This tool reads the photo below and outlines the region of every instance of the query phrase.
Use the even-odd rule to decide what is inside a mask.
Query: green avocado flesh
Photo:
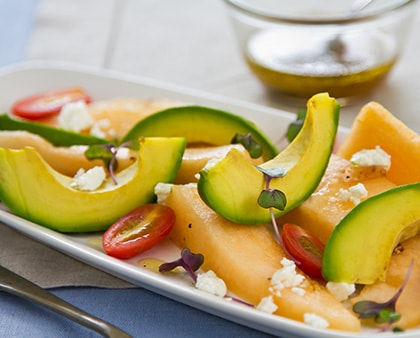
[[[52,127],[39,123],[28,121],[15,119],[6,114],[0,114],[0,131],[9,130],[18,130],[27,131],[42,137],[58,148],[60,146],[85,145],[106,144],[110,142],[104,139],[98,138],[90,135],[86,135]]]
[[[339,112],[339,106],[336,100],[323,93],[314,96],[308,101],[306,118],[301,130],[291,144],[273,159],[259,166],[265,170],[277,168],[287,172],[284,177],[272,178],[268,188],[281,190],[286,195],[287,201],[285,210],[273,209],[276,217],[296,207],[311,195],[318,185],[326,169],[333,147],[338,126]],[[224,217],[234,222],[244,224],[261,224],[271,221],[270,211],[258,205],[258,198],[265,185],[264,175],[239,152],[233,148],[224,158],[211,165],[207,165],[200,173],[200,178],[198,182],[198,190],[201,197],[209,207]]]
[[[82,191],[71,188],[72,178],[61,174],[50,167],[33,148],[28,147],[18,150],[0,148],[0,199],[12,212],[26,219],[61,232],[84,232],[105,230],[118,219],[139,205],[151,202],[155,200],[154,189],[155,185],[160,182],[172,182],[178,171],[186,144],[185,138],[140,138],[139,159],[130,166],[116,175],[117,185],[109,178],[96,191]]]
[[[194,144],[223,145],[230,144],[232,139],[237,133],[242,134],[251,133],[255,141],[259,143],[262,148],[264,161],[273,158],[278,152],[277,148],[261,130],[253,123],[239,116],[223,111],[200,106],[183,106],[167,109],[151,115],[138,122],[126,135],[121,142],[126,142],[136,139],[141,136],[145,137],[154,136],[173,137],[177,136],[186,138],[189,144]]]
[[[364,200],[348,213],[336,227],[330,237],[326,245],[323,258],[323,276],[330,281],[366,284],[371,284],[379,280],[384,280],[394,248],[398,243],[416,235],[420,232],[420,182],[396,187]]]

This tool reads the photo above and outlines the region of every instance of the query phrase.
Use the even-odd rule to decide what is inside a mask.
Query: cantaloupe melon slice
[[[355,180],[347,178],[346,169],[349,165],[349,161],[342,158],[336,155],[332,155],[329,162],[327,169],[316,191],[304,202],[298,207],[284,215],[278,219],[278,224],[290,223],[294,223],[311,232],[316,236],[325,244],[331,233],[335,227],[348,212],[355,206],[355,202],[340,200],[340,189],[347,189],[359,183],[363,184],[368,192],[368,197],[372,196],[396,186],[385,177],[379,177],[368,179]]]
[[[80,145],[68,147],[56,147],[40,136],[29,132],[17,130],[18,131],[0,131],[0,148],[19,149],[29,146],[34,148],[39,152],[41,156],[52,168],[65,175],[70,176],[74,176],[80,168],[87,170],[95,166],[104,166],[104,162],[100,160],[88,160],[84,154],[89,146]],[[246,149],[240,144],[213,147],[205,147],[189,148],[185,149],[182,162],[174,183],[183,184],[197,181],[196,175],[205,165],[210,159],[223,157],[233,146],[249,157],[251,161],[256,164],[262,163],[262,159],[251,159]],[[134,163],[138,156],[138,151],[132,150],[126,148],[117,152],[118,167],[117,172],[122,170]]]
[[[104,162],[100,160],[88,160],[84,154],[88,147],[84,145],[78,145],[67,147],[56,147],[52,144],[40,136],[26,131],[17,130],[15,131],[0,131],[0,148],[21,149],[27,146],[32,147],[38,151],[41,156],[52,168],[65,175],[73,177],[80,168],[87,170],[95,166],[104,166]],[[117,152],[118,168],[117,172],[123,169],[134,163],[138,156],[138,152],[133,150],[125,149]]]
[[[252,159],[249,155],[248,151],[240,144],[229,144],[231,145],[219,146],[197,147],[191,147],[186,149],[184,153],[183,158],[180,169],[176,178],[174,182],[176,184],[184,184],[198,181],[197,175],[202,168],[207,164],[209,160],[223,157],[229,152],[231,148],[235,148],[239,150],[252,161],[255,165],[263,163],[263,158]]]
[[[225,281],[229,290],[245,300],[255,305],[259,303],[262,298],[270,294],[270,280],[274,272],[282,267],[280,261],[285,256],[279,245],[275,241],[270,230],[263,225],[259,226],[240,225],[229,221],[223,218],[210,209],[200,198],[195,184],[187,185],[173,185],[171,191],[167,196],[163,203],[173,208],[177,216],[176,223],[169,237],[181,248],[188,247],[192,252],[204,254],[204,263],[203,268],[212,270]],[[305,292],[303,296],[287,288],[282,290],[280,297],[273,297],[278,307],[276,314],[303,322],[304,313],[312,313],[323,317],[329,322],[330,328],[349,331],[360,331],[360,323],[357,317],[347,309],[322,286],[306,276]]]
[[[412,259],[414,260],[414,265],[408,282],[397,302],[396,307],[396,311],[401,314],[401,319],[394,325],[407,329],[420,325],[420,311],[417,310],[420,299],[420,236],[416,236],[400,244],[398,252],[392,256],[388,270],[385,282],[378,282],[374,284],[366,286],[361,291],[360,295],[352,299],[352,303],[363,300],[367,300],[379,302],[383,302],[387,301],[395,294],[402,283],[406,275]]]
[[[397,185],[420,182],[420,142],[420,135],[416,133],[398,119],[382,106],[375,102],[371,102],[363,107],[354,122],[350,132],[338,149],[337,154],[349,160],[355,152],[364,149],[371,149],[378,145],[391,156],[391,167],[388,173],[388,178]]]
[[[121,98],[117,98],[115,99],[97,101],[93,101],[87,108],[94,121],[99,123],[101,129],[105,134],[105,138],[113,141],[122,137],[140,120],[149,115],[155,112],[179,105],[182,103],[174,100],[158,99]],[[54,127],[58,127],[58,122],[57,115],[56,115],[50,117],[37,121]]]

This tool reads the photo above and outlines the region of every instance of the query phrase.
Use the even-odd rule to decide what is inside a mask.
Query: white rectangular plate
[[[277,336],[322,338],[335,337],[355,337],[351,334],[329,330],[319,330],[295,321],[277,316],[266,314],[243,305],[207,294],[198,290],[186,279],[156,273],[140,266],[139,261],[147,257],[168,260],[176,259],[181,252],[171,244],[167,242],[152,249],[146,253],[129,260],[119,260],[106,255],[101,247],[100,234],[62,234],[15,216],[0,204],[0,221],[34,239],[77,259],[144,288],[221,317]],[[0,108],[2,112],[8,111],[12,102],[19,98],[42,91],[63,88],[77,85],[86,89],[92,96],[94,100],[108,99],[120,97],[155,98],[165,98],[227,110],[252,120],[274,140],[278,140],[284,133],[289,123],[296,118],[293,114],[257,105],[210,95],[192,90],[155,82],[150,80],[95,69],[58,64],[29,63],[0,70]],[[420,330],[411,330],[403,333],[399,333],[397,337],[420,337]],[[378,337],[393,336],[391,333],[381,334],[372,331],[358,334],[358,336]]]

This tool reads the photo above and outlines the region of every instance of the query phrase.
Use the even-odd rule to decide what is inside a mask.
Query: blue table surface
[[[89,287],[64,287],[49,290],[56,295],[88,312],[112,323],[124,329],[135,337],[230,337],[234,336],[247,337],[269,337],[263,333],[225,320],[176,302],[141,288],[129,289],[105,289]],[[56,314],[27,301],[0,291],[0,337],[97,337],[97,334]],[[0,32],[0,67],[13,63],[24,61],[26,48],[31,36],[36,11],[39,0],[0,0],[0,21],[2,25]]]

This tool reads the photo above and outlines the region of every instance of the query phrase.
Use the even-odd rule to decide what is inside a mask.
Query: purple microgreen
[[[280,168],[264,169],[260,167],[256,167],[264,174],[265,182],[265,188],[260,194],[258,199],[258,203],[261,207],[269,209],[272,224],[276,240],[288,258],[294,261],[296,265],[300,265],[300,261],[295,258],[287,249],[283,242],[283,240],[276,219],[274,212],[274,208],[281,210],[285,209],[287,202],[287,198],[285,194],[281,191],[276,189],[270,189],[269,187],[272,179],[278,177],[282,177],[288,172]]]
[[[401,316],[396,310],[396,303],[407,284],[413,268],[414,261],[412,259],[405,277],[400,287],[394,295],[387,301],[383,303],[378,303],[374,301],[360,301],[354,304],[353,309],[354,312],[358,313],[360,318],[374,318],[375,322],[380,324],[385,323],[392,324],[399,320]]]
[[[115,171],[118,167],[117,154],[121,147],[130,146],[132,142],[126,142],[117,147],[113,144],[109,144],[95,145],[89,146],[87,150],[85,151],[85,155],[88,160],[93,160],[98,159],[103,161],[107,167],[110,174],[110,176],[116,186],[118,183],[115,176]]]
[[[238,134],[238,133],[232,138],[231,143],[234,144],[239,144],[243,145],[245,149],[249,152],[251,158],[259,158],[262,154],[263,153],[261,145],[253,138],[251,133],[245,134]]]
[[[204,256],[201,254],[196,254],[192,253],[188,248],[184,248],[181,252],[181,257],[178,259],[170,262],[164,263],[159,266],[159,272],[167,272],[172,270],[178,267],[183,267],[188,274],[193,280],[195,283],[197,280],[197,276],[196,271],[200,268],[204,261]]]
[[[159,272],[163,273],[171,271],[177,267],[181,267],[185,270],[195,283],[197,282],[197,276],[196,271],[200,268],[204,261],[204,256],[201,254],[196,254],[192,253],[188,248],[184,248],[181,252],[181,257],[173,261],[164,263],[159,266]],[[225,299],[228,299],[248,306],[253,307],[253,305],[247,302],[237,298],[228,296],[224,296]]]

